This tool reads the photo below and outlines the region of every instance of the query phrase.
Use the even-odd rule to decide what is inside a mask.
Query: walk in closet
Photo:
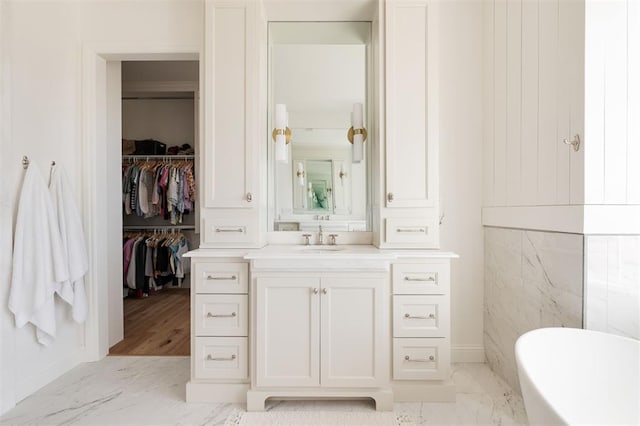
[[[124,339],[111,348],[111,355],[189,355],[189,296],[191,284],[189,261],[183,254],[199,246],[197,193],[199,184],[197,176],[198,98],[198,61],[129,61],[121,63],[122,93],[121,115],[122,145],[122,243]]]

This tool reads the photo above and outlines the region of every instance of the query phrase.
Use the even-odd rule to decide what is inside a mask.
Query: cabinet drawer
[[[196,293],[222,293],[245,294],[248,292],[248,263],[195,263]]]
[[[438,294],[443,295],[449,293],[449,266],[446,264],[421,263],[417,264],[393,264],[392,270],[393,294]]]
[[[394,337],[447,337],[449,334],[449,309],[448,296],[421,296],[393,295],[393,325]]]
[[[446,379],[449,373],[450,359],[450,347],[448,339],[434,338],[430,339],[426,338],[395,338],[393,350],[393,378],[397,380],[439,380]]]
[[[245,212],[238,210],[211,209],[203,212],[202,227],[204,235],[204,243],[213,246],[237,247],[251,245],[255,244],[259,235],[258,228],[259,221],[253,212]]]
[[[191,355],[195,366],[195,379],[248,379],[248,342],[246,337],[197,337],[195,343],[195,354]]]
[[[437,245],[437,219],[427,217],[411,218],[399,217],[401,218],[385,218],[386,231],[385,238],[386,242],[391,244],[402,243],[417,244],[415,245],[434,247]]]
[[[194,317],[196,336],[248,336],[248,295],[195,295],[195,312]]]

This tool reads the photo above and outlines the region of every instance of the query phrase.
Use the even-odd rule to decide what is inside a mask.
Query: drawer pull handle
[[[407,313],[403,315],[405,319],[436,319],[436,316],[432,313],[431,313],[427,316],[413,316]]]
[[[207,280],[223,280],[227,281],[230,280],[235,280],[238,278],[234,275],[233,275],[230,277],[221,277],[213,276],[209,275],[208,277],[207,275]]]
[[[214,314],[210,312],[208,312],[207,315],[208,318],[233,318],[237,316],[236,312],[232,312],[231,314]]]
[[[313,291],[314,294],[318,294],[319,293],[319,289],[318,288],[314,288]]]
[[[428,282],[434,282],[436,281],[434,277],[432,276],[426,277],[428,278],[415,277],[411,277],[405,276],[404,279],[405,281],[409,281]]]
[[[397,228],[396,231],[398,233],[425,233],[427,232],[425,228]]]
[[[234,232],[243,233],[245,229],[241,228],[232,228],[234,229],[226,228],[216,228],[215,231],[219,233],[224,232]]]
[[[246,200],[247,202],[251,202],[253,201],[253,197],[251,192],[248,192],[246,195]]]
[[[412,362],[431,362],[435,361],[435,357],[432,355],[427,358],[429,359],[411,359],[409,355],[407,355],[404,357],[405,361]]]
[[[231,361],[236,359],[236,355],[234,354],[233,354],[229,357],[215,357],[210,354],[209,354],[206,359],[210,361]]]

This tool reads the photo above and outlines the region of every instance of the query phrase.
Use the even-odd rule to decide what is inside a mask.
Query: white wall
[[[624,0],[600,1],[586,0],[586,43],[585,64],[586,72],[585,127],[586,195],[586,204],[640,204],[640,102],[640,3],[636,0]]]
[[[8,79],[9,67],[8,54],[9,16],[10,10],[6,2],[0,1],[0,153],[0,167],[6,171],[10,170],[7,153],[10,145],[10,85]],[[9,179],[0,179],[0,302],[5,306],[8,299],[9,284],[11,275],[10,269],[12,248],[12,204],[9,192]],[[4,412],[12,406],[15,396],[13,383],[5,379],[11,370],[8,360],[15,356],[15,345],[13,335],[13,319],[8,309],[0,309],[0,370],[0,413]]]
[[[483,361],[483,264],[483,230],[481,220],[482,192],[482,78],[483,2],[474,0],[440,2],[438,9],[440,13],[439,25],[440,31],[439,83],[440,179],[441,212],[445,214],[441,228],[441,248],[459,253],[460,258],[452,260],[452,321],[452,350],[453,361]]]
[[[2,88],[11,88],[10,99],[3,95],[3,106],[10,105],[10,112],[3,108],[3,123],[11,113],[11,128],[3,127],[2,141],[3,183],[8,189],[2,192],[2,211],[14,212],[23,174],[20,162],[22,155],[27,155],[45,171],[52,159],[63,165],[76,185],[74,192],[78,200],[82,202],[96,191],[89,188],[90,193],[80,193],[83,146],[81,122],[84,111],[82,104],[82,46],[126,45],[171,46],[200,46],[202,42],[203,5],[201,1],[111,2],[106,1],[86,2],[2,2],[2,39],[10,55],[11,75],[3,73]],[[43,348],[36,343],[30,325],[18,330],[13,327],[13,317],[7,312],[8,282],[7,269],[3,267],[0,313],[2,319],[0,363],[1,408],[4,412],[18,401],[74,366],[83,359],[84,327],[74,325],[68,318],[68,312],[59,305],[57,338],[53,347]],[[6,263],[7,235],[11,235],[11,219],[2,216],[2,260]],[[110,244],[120,246],[118,234],[109,236],[110,241],[88,241],[105,251]],[[98,274],[100,281],[87,283],[90,292],[106,286],[106,278]],[[8,63],[3,56],[3,71]],[[102,265],[100,271],[106,270],[107,265]],[[90,255],[102,254],[99,250]],[[108,170],[100,168],[102,174]]]

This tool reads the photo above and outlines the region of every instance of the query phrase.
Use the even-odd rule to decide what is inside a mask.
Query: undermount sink
[[[330,246],[332,245],[322,246],[318,245],[316,246],[303,246],[299,248],[299,250],[307,252],[331,252],[340,251],[344,250],[344,247],[338,246]]]

